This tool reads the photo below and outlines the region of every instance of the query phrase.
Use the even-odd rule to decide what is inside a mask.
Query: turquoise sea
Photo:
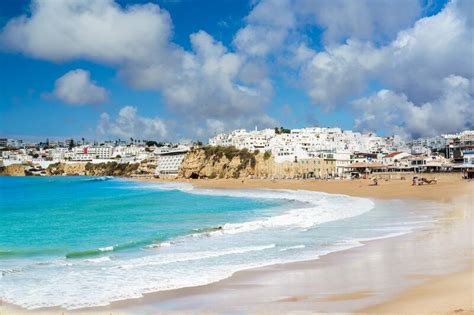
[[[433,205],[406,203],[400,200],[380,201],[314,192],[282,190],[222,190],[198,189],[186,184],[140,182],[109,177],[0,177],[0,300],[30,309],[55,306],[70,309],[106,305],[113,301],[140,297],[145,293],[206,284],[228,277],[239,270],[278,263],[314,259],[328,253],[362,245],[360,241],[401,235],[431,224],[433,220]]]

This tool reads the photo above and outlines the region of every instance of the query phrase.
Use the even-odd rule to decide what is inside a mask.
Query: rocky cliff
[[[73,176],[77,175],[94,176],[129,176],[135,173],[139,167],[140,163],[130,164],[122,164],[114,162],[109,162],[105,163],[57,163],[49,165],[46,171],[46,175],[52,176],[61,175],[68,175]]]
[[[26,166],[25,165],[17,164],[13,164],[11,165],[0,167],[0,176],[25,176],[25,170]]]
[[[0,167],[0,176],[36,176],[40,175],[55,176],[63,176],[61,175],[74,176],[82,175],[89,176],[130,176],[138,173],[145,174],[144,166],[138,163],[130,164],[128,163],[122,164],[115,162],[108,162],[106,163],[57,163],[49,165],[46,169],[43,169],[39,166],[35,166],[32,164],[14,164],[2,167]]]
[[[282,163],[274,163],[270,154],[261,152],[249,152],[247,149],[239,150],[233,147],[205,147],[190,150],[182,162],[178,177],[183,178],[246,178],[250,177],[265,178],[276,177],[274,178],[293,177],[299,172],[299,168],[297,164],[288,162]]]

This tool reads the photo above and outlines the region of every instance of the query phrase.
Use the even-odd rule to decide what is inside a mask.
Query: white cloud
[[[371,43],[361,43],[360,41],[350,40],[347,44],[330,48],[325,51],[316,54],[302,67],[301,72],[302,84],[306,89],[312,101],[317,104],[327,109],[331,109],[339,105],[345,104],[348,98],[355,94],[361,93],[366,87],[368,82],[369,74],[379,67],[384,60],[384,54],[373,47]]]
[[[389,90],[382,90],[371,96],[359,99],[353,102],[354,109],[358,114],[358,118],[356,118],[356,128],[364,130],[378,130],[387,128],[395,134],[403,135],[406,137],[433,136],[448,132],[453,132],[474,127],[474,100],[470,94],[471,84],[468,79],[458,76],[451,75],[443,79],[442,86],[442,95],[436,100],[417,105],[410,101],[404,93],[396,93]]]
[[[264,106],[269,102],[272,92],[272,86],[261,63],[247,59],[245,54],[229,52],[221,43],[216,41],[206,32],[200,31],[190,36],[193,51],[187,51],[171,41],[172,22],[168,13],[155,4],[133,5],[123,8],[112,0],[95,1],[91,0],[54,1],[44,0],[33,0],[31,15],[18,17],[8,22],[0,36],[0,40],[7,49],[21,52],[32,57],[54,61],[64,61],[81,59],[110,64],[118,68],[119,74],[130,86],[138,89],[155,90],[161,92],[169,110],[188,126],[203,126],[206,119],[217,119],[227,124],[235,119],[247,120],[251,116],[264,115]]]
[[[362,97],[374,81],[395,95],[389,99],[401,101],[403,97],[413,106],[412,115],[420,114],[414,109],[423,108],[421,116],[434,120],[428,113],[429,105],[438,108],[447,94],[446,78],[464,78],[470,85],[466,95],[472,99],[474,68],[472,53],[473,32],[472,1],[453,0],[438,14],[415,21],[422,9],[418,0],[385,1],[381,0],[346,1],[342,0],[264,0],[257,2],[245,20],[245,24],[234,36],[232,50],[202,30],[190,35],[191,49],[187,50],[171,41],[173,28],[170,15],[155,4],[120,6],[112,0],[79,0],[63,1],[33,0],[31,14],[10,20],[0,34],[0,43],[6,48],[36,58],[58,62],[82,59],[111,65],[117,68],[120,77],[134,88],[160,91],[169,111],[178,116],[179,124],[191,134],[206,136],[206,130],[228,130],[235,127],[270,126],[277,123],[264,112],[273,95],[271,75],[277,73],[291,77],[298,70],[299,84],[309,95],[312,102],[327,109],[348,105],[351,100]],[[322,29],[324,47],[317,51],[309,49],[313,25]],[[392,119],[395,124],[412,134],[427,132],[406,125],[402,120]],[[117,135],[128,128],[113,128],[120,125],[104,115],[103,122],[108,122]],[[359,121],[369,125],[370,120],[362,116]],[[368,114],[376,115],[373,108],[369,106]],[[457,118],[453,125],[462,125]]]
[[[323,29],[323,42],[329,46],[343,42],[350,38],[355,40],[383,42],[391,39],[401,30],[411,26],[421,14],[422,8],[419,0],[402,0],[398,1],[386,0],[361,0],[357,1],[335,0],[263,0],[258,2],[246,18],[247,25],[238,31],[234,38],[234,44],[240,52],[253,56],[260,57],[278,53],[290,43],[300,40],[305,36],[296,31],[303,30],[308,26],[317,26]]]
[[[99,121],[97,127],[99,134],[104,135],[115,136],[125,138],[154,139],[162,139],[168,136],[168,131],[166,123],[162,120],[158,118],[148,118],[137,115],[137,107],[125,106],[120,110],[116,119],[113,121],[107,113],[102,113]]]
[[[117,63],[133,60],[139,60],[150,57],[153,52],[168,44],[168,39],[171,32],[171,23],[169,14],[153,4],[141,5],[132,5],[124,9],[111,0],[73,0],[65,1],[33,0],[31,7],[31,16],[22,15],[9,21],[4,28],[1,34],[1,41],[8,48],[41,59],[56,61],[62,61],[83,58],[100,62]]]
[[[108,94],[106,89],[96,85],[96,83],[90,79],[90,72],[82,69],[77,69],[68,72],[56,80],[53,95],[60,100],[66,103],[75,105],[96,104],[106,102],[108,98]]]
[[[269,1],[265,0],[257,4],[246,18],[247,25],[238,31],[234,38],[234,44],[241,53],[251,55],[249,56],[263,57],[280,49],[288,36],[290,30],[296,26],[296,22],[294,12],[291,7],[292,3],[290,0]]]
[[[396,1],[388,0],[360,0],[356,1],[338,0],[297,0],[295,4],[294,8],[305,21],[320,26],[324,31],[323,35],[324,41],[327,45],[333,45],[344,41],[349,38],[361,40],[382,41],[389,39],[396,35],[398,31],[411,26],[419,16],[422,9],[418,0],[400,0]]]
[[[474,75],[473,40],[472,17],[469,10],[462,9],[463,2],[453,1],[446,6],[441,12],[436,15],[418,20],[412,28],[401,31],[393,41],[383,47],[376,47],[374,44],[357,40],[348,40],[346,44],[330,46],[326,50],[315,54],[302,68],[301,75],[302,81],[313,103],[331,108],[347,104],[348,99],[360,96],[364,92],[371,81],[375,81],[398,94],[402,94],[416,104],[423,104],[435,101],[443,96],[446,92],[443,88],[445,79],[451,75],[463,77],[471,81]],[[472,87],[469,95],[472,99]]]
[[[271,82],[264,76],[264,71],[259,64],[247,60],[245,56],[230,52],[219,42],[215,41],[210,35],[203,31],[200,31],[191,35],[192,52],[178,50],[172,55],[174,59],[166,63],[159,60],[154,60],[150,63],[134,64],[122,69],[121,75],[133,85],[141,88],[154,89],[161,91],[170,110],[180,115],[184,120],[201,121],[208,119],[216,119],[230,122],[239,118],[262,115],[265,104],[269,102],[272,92]]]

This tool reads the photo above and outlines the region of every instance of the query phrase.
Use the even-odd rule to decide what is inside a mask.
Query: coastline
[[[435,185],[411,186],[411,179],[380,181],[378,186],[370,186],[371,180],[346,181],[342,180],[325,181],[283,180],[278,181],[246,179],[196,180],[177,180],[181,182],[186,182],[200,188],[221,189],[299,189],[379,199],[395,199],[433,201],[445,204],[447,209],[440,214],[440,225],[435,232],[428,230],[416,231],[408,235],[364,242],[364,246],[328,254],[317,260],[282,264],[237,272],[232,276],[217,283],[198,288],[182,289],[189,291],[198,290],[189,294],[207,294],[208,286],[220,287],[213,290],[224,290],[230,286],[238,286],[245,287],[245,281],[259,273],[263,275],[274,274],[273,281],[279,281],[277,273],[290,270],[290,274],[304,272],[311,268],[320,268],[327,263],[350,259],[346,256],[364,255],[365,252],[376,251],[388,244],[399,244],[403,253],[403,243],[426,237],[426,234],[437,234],[435,238],[448,236],[439,234],[454,233],[456,238],[466,236],[467,247],[472,249],[461,257],[461,253],[451,253],[458,261],[451,266],[452,270],[442,270],[435,274],[428,272],[410,276],[411,280],[386,296],[375,299],[363,307],[357,307],[353,301],[370,297],[374,292],[359,290],[343,294],[325,294],[328,301],[336,301],[346,305],[352,304],[351,312],[372,313],[395,313],[400,312],[418,314],[443,313],[469,314],[474,313],[473,296],[474,292],[471,281],[460,282],[457,280],[473,274],[473,258],[472,245],[474,241],[472,211],[474,183],[463,181],[458,174],[434,174],[440,182]],[[295,307],[295,310],[305,310],[294,305],[309,306],[309,310],[321,311],[314,308],[314,304],[304,302],[312,299],[308,296],[289,295],[285,301]],[[275,305],[272,311],[279,313],[294,309]],[[341,312],[345,309],[322,309],[321,312]],[[158,293],[147,302],[164,298]],[[251,311],[265,312],[265,308],[256,308]],[[177,297],[186,292],[175,292]],[[448,285],[455,281],[457,286]],[[432,291],[433,295],[423,296]],[[444,246],[449,246],[448,241]],[[170,293],[171,298],[175,294]],[[450,297],[445,299],[439,297]]]
[[[463,298],[455,301],[463,305],[452,304],[446,305],[447,309],[440,309],[438,296],[462,296],[463,292],[469,292],[465,286],[452,287],[445,285],[432,296],[425,297],[425,303],[420,306],[419,292],[429,292],[432,287],[472,273],[472,245],[471,252],[461,253],[453,261],[446,264],[449,268],[438,273],[428,270],[424,273],[413,274],[409,269],[401,272],[409,275],[404,284],[391,289],[389,294],[361,287],[356,278],[351,282],[353,290],[346,292],[339,287],[331,288],[330,284],[340,275],[347,276],[346,280],[357,274],[364,280],[364,263],[378,269],[374,273],[394,278],[384,270],[378,270],[386,265],[396,267],[395,262],[370,261],[370,255],[389,255],[391,251],[397,254],[407,251],[404,244],[413,244],[426,238],[438,239],[445,232],[464,235],[473,229],[471,211],[473,185],[462,181],[455,175],[439,176],[440,181],[437,185],[412,187],[409,180],[399,181],[380,182],[380,186],[369,186],[369,180],[346,181],[304,181],[284,180],[276,182],[268,180],[195,180],[185,181],[202,188],[245,189],[261,188],[282,189],[304,189],[380,199],[414,199],[441,202],[449,206],[441,214],[442,218],[436,232],[424,230],[398,237],[362,242],[365,246],[332,253],[315,260],[281,264],[240,271],[231,276],[218,282],[198,287],[146,294],[143,298],[114,302],[110,306],[67,312],[66,313],[86,312],[103,313],[141,313],[152,312],[157,313],[180,312],[210,311],[202,306],[213,301],[212,310],[218,312],[235,311],[235,305],[247,305],[244,310],[253,313],[285,313],[289,311],[334,312],[349,311],[369,313],[397,312],[399,307],[403,305],[405,311],[416,313],[449,312],[465,313],[473,309],[471,300]],[[0,307],[0,314],[25,311],[14,307]],[[446,246],[450,239],[445,234],[443,238]],[[57,310],[43,310],[46,314]],[[418,245],[413,245],[412,251],[416,250]],[[451,256],[456,256],[456,252],[451,252]],[[258,303],[258,299],[263,299],[263,303]],[[65,311],[57,309],[59,314]],[[366,269],[365,277],[369,276]],[[337,303],[341,308],[334,307]]]

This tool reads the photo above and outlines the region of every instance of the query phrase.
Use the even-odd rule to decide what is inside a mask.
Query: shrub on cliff
[[[245,148],[241,150],[240,149],[239,155],[241,164],[240,167],[242,169],[246,168],[250,163],[251,168],[254,168],[256,164],[256,159],[254,155],[248,151],[249,150]]]

